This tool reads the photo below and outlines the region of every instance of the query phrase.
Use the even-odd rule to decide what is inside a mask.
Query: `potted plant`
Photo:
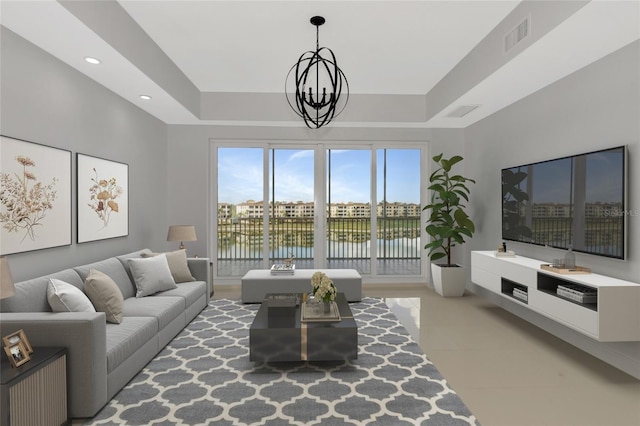
[[[464,268],[451,262],[451,254],[452,248],[465,242],[465,237],[471,237],[475,231],[475,225],[464,210],[466,207],[464,203],[469,201],[469,190],[467,183],[476,183],[473,179],[466,178],[451,172],[453,166],[464,159],[460,156],[456,156],[446,159],[441,154],[433,157],[433,161],[439,166],[431,175],[429,179],[430,185],[428,189],[432,191],[431,203],[422,208],[430,212],[425,230],[432,240],[423,247],[429,251],[433,283],[436,292],[442,296],[462,296],[466,285],[466,272]],[[446,257],[446,263],[438,264],[432,262]]]

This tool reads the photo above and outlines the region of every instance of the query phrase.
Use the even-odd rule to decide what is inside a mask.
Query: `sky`
[[[218,153],[218,201],[235,204],[249,200],[259,201],[263,199],[263,148],[219,148]],[[367,203],[371,201],[371,150],[331,150],[330,187],[332,203],[358,202]],[[276,149],[275,154],[275,201],[297,201],[310,202],[314,200],[314,150]],[[418,149],[387,149],[387,201],[392,202],[419,203],[420,191],[420,157]],[[383,199],[383,150],[377,150],[378,162],[378,202]],[[268,164],[271,168],[271,157]]]

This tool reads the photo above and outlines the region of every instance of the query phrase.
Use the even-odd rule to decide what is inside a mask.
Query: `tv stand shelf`
[[[596,340],[606,342],[640,341],[640,284],[595,274],[567,275],[541,269],[540,266],[546,262],[520,256],[512,257],[496,257],[493,251],[473,251],[471,255],[471,276],[472,282],[509,300],[514,300],[527,308]]]

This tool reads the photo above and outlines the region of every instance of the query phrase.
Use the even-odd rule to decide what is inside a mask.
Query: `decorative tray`
[[[566,268],[562,265],[544,264],[540,265],[541,269],[553,272],[560,274],[591,274],[591,270],[592,269],[580,266],[576,266],[572,268]]]
[[[509,251],[503,252],[495,251],[494,252],[495,257],[516,257],[516,256],[515,252],[511,251]]]
[[[328,313],[325,313],[323,303],[313,302],[302,303],[301,318],[302,322],[337,322],[341,321],[339,310],[335,302],[330,302],[330,308]]]

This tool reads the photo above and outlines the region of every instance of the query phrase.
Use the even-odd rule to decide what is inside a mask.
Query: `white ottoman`
[[[270,270],[251,270],[246,273],[242,279],[241,284],[241,298],[243,303],[261,303],[267,293],[303,293],[311,291],[311,277],[316,272],[323,272],[333,281],[338,292],[344,293],[348,302],[356,302],[361,300],[362,294],[362,279],[359,273],[353,269],[301,269],[295,271],[293,275],[272,275]]]

